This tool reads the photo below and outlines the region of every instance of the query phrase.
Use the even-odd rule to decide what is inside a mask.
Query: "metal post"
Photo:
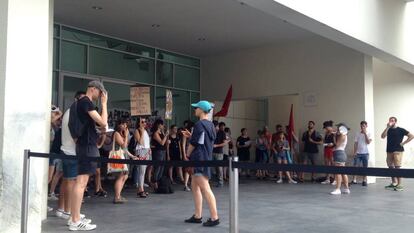
[[[239,173],[238,168],[233,168],[232,163],[233,162],[238,162],[238,158],[239,157],[235,156],[229,160],[229,164],[230,186],[230,212],[229,210],[230,216],[230,233],[238,233],[239,231],[238,215],[239,195]]]
[[[27,233],[28,210],[28,199],[29,185],[30,165],[30,161],[29,150],[25,150],[24,152],[23,169],[23,176],[22,191],[22,195],[21,216],[21,233]]]

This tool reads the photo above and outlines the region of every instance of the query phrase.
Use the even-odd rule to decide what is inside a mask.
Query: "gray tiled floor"
[[[253,180],[243,180],[240,185],[240,232],[280,233],[284,232],[295,233],[307,232],[312,233],[347,233],[351,232],[376,233],[402,233],[411,232],[414,227],[414,180],[405,180],[406,190],[402,192],[388,191],[384,190],[385,180],[381,180],[377,183],[365,188],[358,185],[351,188],[351,195],[333,196],[328,194],[332,187],[327,185],[305,183],[297,185],[279,184],[269,181],[259,181]],[[222,224],[214,228],[204,228],[200,225],[191,225],[183,223],[184,218],[189,217],[192,213],[193,206],[191,193],[181,192],[181,188],[171,195],[161,195],[153,194],[147,199],[134,199],[134,190],[128,188],[124,194],[129,200],[128,204],[122,205],[113,205],[110,198],[92,198],[87,200],[82,211],[99,226],[95,232],[104,233],[129,232],[150,232],[154,233],[163,232],[198,232],[203,233],[228,232],[229,195],[228,187],[219,189],[215,188],[214,191],[218,200],[218,206]],[[64,221],[51,216],[43,224],[43,231],[48,233],[67,232]],[[208,217],[208,210],[205,208],[204,215]],[[52,207],[57,203],[51,203]]]

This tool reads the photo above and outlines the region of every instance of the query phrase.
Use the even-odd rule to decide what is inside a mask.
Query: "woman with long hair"
[[[351,130],[343,123],[339,123],[341,124],[337,124],[336,141],[333,157],[334,165],[340,167],[346,166],[345,165],[347,160],[347,156],[345,152],[345,150],[347,143],[347,135],[349,130]],[[342,193],[346,194],[350,194],[349,184],[348,183],[348,176],[345,174],[337,174],[335,175],[336,185],[336,189],[330,193],[333,195],[339,195]],[[345,187],[346,188],[341,191],[341,187],[342,183],[343,183]]]
[[[193,131],[194,124],[192,121],[188,120],[187,119],[184,123],[184,126],[181,132],[180,131],[181,139],[181,146],[182,156],[183,160],[188,157],[187,152],[188,147],[189,145],[189,141],[182,133],[186,131],[191,132]],[[187,168],[185,168],[183,172],[184,172],[184,191],[189,192],[191,191],[191,188],[189,186],[189,182],[190,178],[189,169]]]
[[[136,142],[136,149],[135,147],[136,152],[135,154],[139,160],[147,160],[151,159],[151,155],[150,138],[146,129],[147,120],[140,117],[137,122],[136,129],[134,133],[134,138]],[[145,172],[146,174],[147,165],[139,165],[135,167],[134,181],[137,185],[137,197],[142,198],[146,198],[149,194],[144,190]]]
[[[152,152],[152,160],[155,161],[165,161],[166,159],[166,148],[168,137],[165,135],[168,135],[168,131],[164,133],[164,121],[160,119],[159,119],[154,122],[154,123],[151,130],[152,132],[151,144]],[[164,166],[154,166],[153,186],[155,190],[158,189],[158,184],[162,177],[164,172]]]
[[[178,129],[176,125],[171,125],[170,130],[170,134],[168,135],[167,154],[167,160],[176,161],[181,161],[182,159],[182,155],[180,145],[180,141],[181,141],[180,137],[178,133]],[[176,167],[176,174],[182,183],[184,183],[184,179],[182,171],[182,167]],[[173,177],[174,169],[172,165],[168,170],[168,174],[172,184],[175,184],[175,181]]]
[[[127,126],[127,121],[124,119],[120,119],[122,120],[117,121],[115,127],[115,131],[113,135],[113,138],[115,146],[114,147],[115,151],[122,149],[124,153],[124,157],[127,158],[129,157],[135,159],[136,157],[129,153],[127,149],[128,145],[129,134],[129,130]],[[128,171],[123,171],[125,172],[121,172],[114,174],[118,176],[117,177],[117,178],[114,185],[114,190],[115,192],[113,204],[121,204],[127,201],[124,197],[120,196],[125,183],[128,178]]]

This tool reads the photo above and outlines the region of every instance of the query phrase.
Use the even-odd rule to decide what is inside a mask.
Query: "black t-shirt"
[[[309,141],[308,131],[307,131],[303,134],[302,139],[303,143],[304,141],[304,152],[309,153],[317,153],[319,152],[318,148],[318,144],[313,143]],[[313,132],[311,135],[312,140],[315,141],[321,141],[322,137],[321,136],[318,132],[314,131]]]
[[[250,140],[250,138],[248,137],[244,138],[246,137],[239,136],[237,139],[237,143],[241,146],[243,146],[247,145],[247,144]],[[237,154],[243,153],[241,154],[245,153],[249,153],[250,149],[250,144],[248,147],[238,148],[237,152],[239,153]]]
[[[224,131],[219,130],[216,135],[216,138],[214,143],[215,145],[220,144],[222,144],[226,139],[226,135]],[[222,154],[223,152],[223,147],[216,147],[213,149],[213,153],[215,153]]]
[[[410,133],[408,131],[403,128],[397,127],[395,128],[390,128],[387,133],[387,147],[386,151],[391,153],[394,152],[403,152],[404,150],[404,148],[400,145],[403,140],[404,136],[406,136]]]
[[[330,144],[330,143],[334,144],[334,136],[336,136],[332,133],[330,134],[325,135],[324,142],[326,144]],[[332,148],[335,146],[325,146],[325,148]]]
[[[83,134],[78,138],[77,143],[80,145],[85,146],[87,145],[96,146],[99,136],[96,130],[96,124],[94,120],[90,117],[89,112],[95,110],[95,106],[87,96],[85,96],[78,101],[77,106],[78,116],[80,120],[85,126],[85,128]]]

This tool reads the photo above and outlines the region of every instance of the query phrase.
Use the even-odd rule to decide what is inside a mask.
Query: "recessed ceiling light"
[[[102,10],[103,8],[99,6],[92,6],[92,9],[97,10]]]
[[[198,38],[198,41],[206,41],[206,38]]]
[[[158,24],[152,24],[151,27],[155,28],[159,28],[161,26]]]

